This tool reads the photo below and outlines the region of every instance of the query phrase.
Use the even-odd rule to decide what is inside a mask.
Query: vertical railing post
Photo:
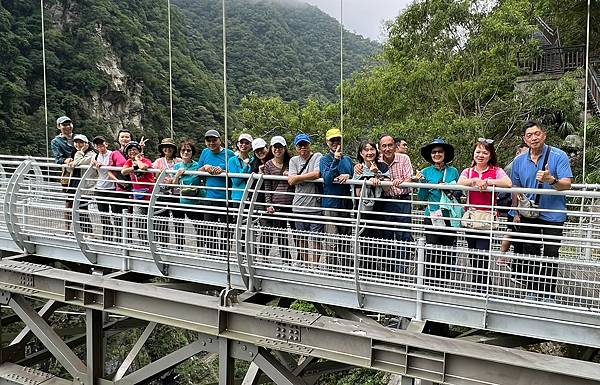
[[[19,192],[26,175],[32,167],[33,159],[25,159],[17,168],[9,180],[5,194],[4,209],[5,222],[10,235],[13,240],[18,247],[25,252],[34,255],[36,247],[32,244],[25,241],[19,221],[16,216],[16,211]]]
[[[168,265],[163,262],[158,252],[158,247],[156,239],[155,222],[155,206],[160,194],[160,186],[164,181],[167,175],[167,170],[163,170],[156,181],[148,203],[147,216],[147,236],[150,253],[154,261],[157,268],[163,275],[168,276]],[[169,220],[167,216],[167,224]],[[163,231],[164,227],[160,230]]]
[[[86,180],[96,171],[92,166],[89,166],[82,175],[73,198],[72,213],[71,217],[73,233],[78,246],[85,257],[91,264],[95,264],[97,261],[97,253],[91,251],[85,240],[81,224],[81,198],[84,193],[84,188]],[[90,222],[89,223],[90,228],[92,226],[88,208],[85,209],[88,211],[87,218]]]
[[[236,255],[241,279],[248,290],[249,288],[248,278],[246,275],[246,270],[243,263],[242,246],[242,229],[244,212],[246,201],[249,196],[250,190],[254,182],[254,173],[251,173],[246,182],[242,197],[239,202],[236,222],[235,233]],[[246,256],[248,260],[250,257],[247,247],[243,249],[246,250]],[[248,238],[248,232],[246,231],[246,238]],[[248,264],[249,269],[252,264]]]
[[[416,300],[415,319],[418,321],[422,321],[422,313],[423,291],[424,287],[425,257],[425,238],[422,237],[417,239],[416,246],[417,244],[417,265],[416,294]]]
[[[260,189],[262,188],[264,175],[263,174],[259,174],[248,209],[248,217],[246,225],[246,239],[245,241],[247,258],[248,276],[248,290],[252,292],[258,290],[258,282],[255,283],[253,261],[253,255],[255,254],[254,245],[251,241],[255,236],[254,228],[252,228],[252,216],[257,198],[260,193]]]
[[[361,191],[358,204],[357,211],[354,239],[353,246],[353,251],[355,283],[357,299],[358,303],[361,308],[364,307],[364,296],[361,291],[360,281],[358,252],[359,248],[359,235],[360,231],[361,209],[367,180],[365,178],[361,186]]]
[[[122,245],[121,252],[123,256],[122,263],[122,271],[127,271],[130,269],[129,262],[129,254],[127,238],[128,232],[128,213],[129,213],[128,209],[122,209],[121,213],[122,217],[121,224],[121,243]]]

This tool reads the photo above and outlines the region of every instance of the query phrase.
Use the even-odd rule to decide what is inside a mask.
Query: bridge
[[[144,384],[203,351],[219,354],[219,384],[254,384],[272,381],[278,384],[315,384],[321,375],[360,366],[395,374],[403,385],[419,380],[421,384],[600,384],[600,364],[592,363],[600,347],[600,294],[599,185],[576,185],[568,192],[541,190],[537,193],[567,195],[568,208],[562,236],[543,236],[511,232],[503,216],[474,229],[442,227],[424,223],[424,205],[414,193],[418,188],[433,186],[409,182],[411,215],[365,211],[367,181],[350,181],[354,195],[346,198],[353,208],[336,217],[297,212],[293,204],[279,205],[275,214],[267,214],[262,194],[273,194],[272,183],[282,178],[232,173],[224,178],[247,178],[240,207],[221,205],[219,200],[205,198],[218,189],[200,185],[183,205],[170,193],[188,187],[169,183],[169,172],[156,171],[156,185],[142,200],[131,199],[130,191],[105,197],[92,189],[98,177],[94,168],[82,168],[81,177],[68,188],[61,186],[61,167],[49,159],[1,156],[0,165],[0,304],[13,310],[11,314],[3,312],[2,329],[19,320],[26,326],[3,346],[0,358],[0,379],[8,384]],[[197,340],[140,369],[131,364],[159,323],[196,332]],[[105,341],[125,323],[145,330],[115,371],[106,369]],[[47,322],[52,313],[66,304],[82,308],[86,316],[86,332],[66,339]],[[509,238],[514,242],[560,246],[560,258],[499,252],[501,242]],[[519,348],[546,341],[579,347],[577,356],[566,358],[532,352]],[[337,225],[339,234],[302,232],[286,224],[289,220],[319,223],[330,229]],[[53,356],[69,374],[63,379],[30,367]],[[450,247],[425,243],[427,234],[453,234],[457,245]],[[491,245],[485,250],[469,250],[467,239],[485,239]],[[298,311],[289,305],[298,298],[312,304],[316,312]],[[250,363],[244,378],[235,378],[234,361]],[[34,336],[44,347],[31,353],[26,345]],[[382,235],[387,231],[410,234],[412,241]],[[439,190],[469,190],[461,186],[438,185]],[[99,204],[112,205],[112,212],[97,211]],[[122,316],[119,322],[107,322],[106,314]],[[85,358],[73,349],[85,345]],[[48,301],[36,309],[31,300]],[[544,288],[549,281],[556,285],[551,292]],[[528,189],[510,189],[514,192],[533,192]]]

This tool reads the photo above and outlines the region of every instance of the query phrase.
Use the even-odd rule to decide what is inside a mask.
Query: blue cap
[[[296,135],[296,136],[294,140],[294,145],[298,145],[301,142],[306,142],[310,144],[312,143],[309,135],[304,133],[303,133]]]

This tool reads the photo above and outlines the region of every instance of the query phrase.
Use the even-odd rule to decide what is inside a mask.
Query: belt
[[[383,196],[385,200],[386,199],[405,199],[410,197],[410,194],[408,193],[404,193],[406,194],[402,194],[394,196]]]

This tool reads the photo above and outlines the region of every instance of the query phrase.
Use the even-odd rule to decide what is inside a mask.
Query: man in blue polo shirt
[[[538,188],[560,190],[570,190],[572,174],[567,154],[559,149],[545,144],[546,136],[545,128],[538,122],[530,121],[525,124],[523,132],[523,140],[529,147],[529,151],[523,153],[515,158],[512,168],[512,177],[513,187]],[[523,253],[533,255],[541,255],[543,246],[543,255],[548,258],[558,258],[563,225],[567,218],[566,213],[566,197],[562,195],[540,195],[539,200],[539,206],[540,212],[538,218],[531,218],[520,214],[518,210],[512,209],[510,215],[514,215],[514,223],[520,224],[519,229],[520,233],[537,234],[541,236],[524,238]],[[528,261],[523,260],[524,266],[522,271],[529,276],[523,277],[527,282],[527,298],[533,300],[540,299],[549,302],[554,302],[554,297],[558,267],[557,263],[532,260]],[[528,199],[535,202],[535,194],[529,194]],[[514,194],[512,206],[516,206],[517,194]],[[554,237],[549,239],[544,236]]]
[[[199,170],[214,175],[206,178],[206,205],[211,206],[216,206],[216,210],[210,210],[203,217],[208,221],[221,222],[226,223],[225,206],[227,193],[226,188],[226,179],[224,175],[220,175],[226,170],[226,165],[229,158],[236,157],[232,150],[223,148],[220,133],[216,130],[208,130],[205,134],[205,143],[207,147],[202,152],[198,162]]]
[[[350,218],[350,210],[352,206],[350,186],[344,183],[350,178],[353,173],[353,164],[351,158],[343,154],[342,137],[341,129],[336,128],[326,131],[326,141],[329,148],[329,152],[321,157],[319,163],[320,174],[323,179],[323,196],[321,204],[324,209],[324,215],[329,218],[325,227],[326,233],[335,234],[350,235],[352,231],[350,221],[345,218]],[[350,245],[341,238],[335,238],[336,240],[329,245],[329,249],[334,252],[334,257],[329,259],[328,263],[337,266],[351,266]],[[338,195],[340,198],[333,197]]]

